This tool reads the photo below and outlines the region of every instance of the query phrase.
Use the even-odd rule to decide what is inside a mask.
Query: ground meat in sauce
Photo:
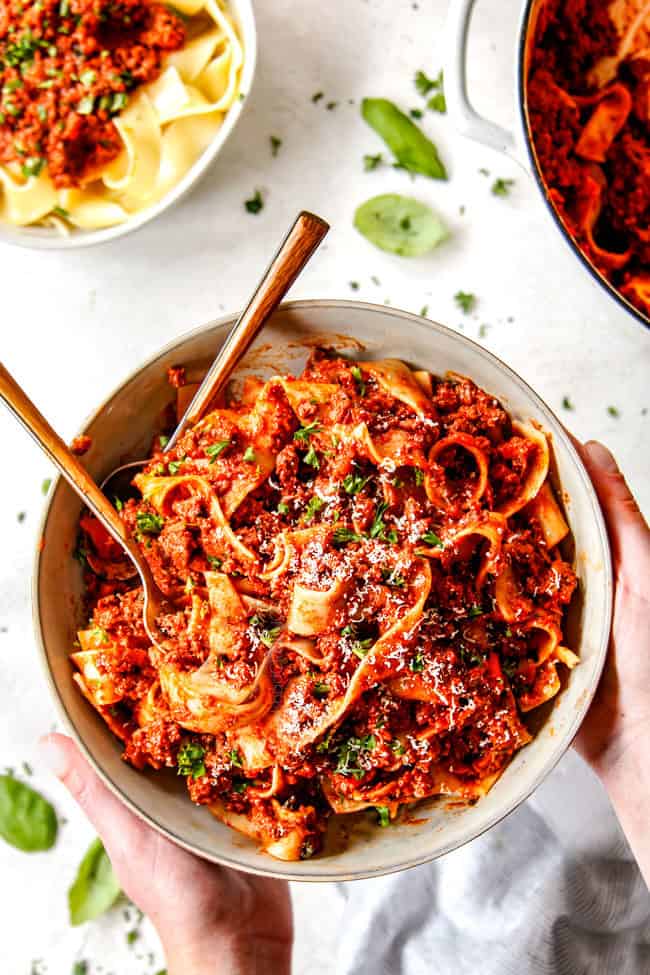
[[[247,770],[234,731],[198,735],[185,728],[166,710],[136,729],[137,703],[155,691],[156,670],[147,658],[140,588],[118,591],[95,570],[87,572],[93,626],[105,635],[98,668],[112,677],[126,744],[125,758],[139,768],[173,766],[182,760],[191,797],[196,803],[220,803],[231,812],[244,814],[267,838],[281,839],[297,828],[303,838],[299,856],[318,851],[329,810],[322,783],[345,799],[377,794],[395,805],[434,793],[441,769],[469,789],[486,776],[495,776],[530,737],[518,708],[518,696],[532,693],[537,675],[537,645],[527,624],[533,610],[559,625],[576,586],[575,573],[557,550],[548,551],[540,525],[523,508],[508,520],[502,543],[518,586],[519,616],[508,625],[497,610],[494,571],[480,588],[476,579],[487,547],[482,535],[446,545],[448,533],[470,523],[484,524],[497,503],[517,496],[535,456],[535,446],[514,431],[502,404],[467,380],[433,380],[432,404],[424,419],[413,416],[370,375],[352,376],[349,362],[316,350],[304,375],[337,387],[328,401],[294,413],[280,385],[268,391],[258,436],[274,454],[274,469],[239,502],[229,520],[237,539],[253,553],[253,562],[227,543],[207,499],[180,485],[168,494],[161,513],[152,503],[130,499],[121,508],[122,519],[138,540],[159,585],[175,603],[158,621],[166,639],[162,662],[176,674],[195,673],[205,667],[233,693],[251,686],[266,659],[273,692],[266,726],[251,729],[272,757]],[[217,497],[224,498],[242,476],[256,477],[234,403],[232,412],[185,434],[169,456],[160,454],[157,438],[148,473],[157,478],[185,474],[203,478]],[[294,739],[317,725],[333,700],[343,698],[374,644],[410,609],[422,584],[422,541],[440,555],[428,559],[432,588],[416,625],[394,637],[349,711],[323,735],[298,748]],[[425,478],[436,473],[426,457],[437,440],[456,434],[470,439],[487,456],[491,489],[478,499],[461,485],[476,481],[475,459],[464,449],[444,456],[437,477],[450,477],[460,490],[447,508],[438,508],[427,496]],[[346,598],[336,605],[326,630],[313,638],[309,657],[286,627],[295,584],[323,594],[344,578]],[[377,438],[396,435],[418,443],[418,463],[377,466],[355,441],[333,440],[328,429],[340,423],[365,422]],[[212,657],[212,642],[224,634],[212,632],[204,573],[226,573],[249,607],[247,619],[229,622],[223,656]],[[120,549],[93,519],[85,515],[81,525],[88,558],[116,559]],[[299,538],[307,528],[310,534],[277,575],[267,571],[277,557],[277,536],[285,530]],[[184,369],[175,366],[169,377],[173,386],[185,383]],[[269,800],[275,762],[283,772]],[[209,448],[224,444],[214,457]]]
[[[17,163],[24,177],[47,174],[57,188],[77,187],[91,180],[122,151],[122,141],[112,120],[124,109],[137,88],[158,78],[164,55],[181,47],[186,39],[183,21],[164,4],[133,0],[2,0],[0,7],[0,163]]]
[[[619,64],[617,76],[611,81],[625,85],[632,97],[632,109],[609,147],[604,162],[597,163],[579,156],[576,151],[578,140],[595,107],[588,97],[596,91],[590,72],[598,62],[617,53],[621,39],[610,16],[609,5],[597,0],[548,0],[543,5],[531,51],[527,101],[532,138],[541,174],[549,197],[572,236],[595,267],[627,296],[641,311],[650,316],[650,120],[650,61],[647,56],[631,57]],[[600,200],[592,237],[583,215],[594,198]]]

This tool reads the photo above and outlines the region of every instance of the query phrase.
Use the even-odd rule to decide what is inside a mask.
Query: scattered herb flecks
[[[491,189],[492,195],[504,197],[510,194],[510,189],[516,181],[513,179],[496,178],[492,185]]]
[[[264,203],[260,190],[256,189],[253,197],[245,201],[244,203],[246,211],[252,214],[257,214],[263,209]]]

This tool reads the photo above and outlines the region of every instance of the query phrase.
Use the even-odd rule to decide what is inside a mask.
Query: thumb
[[[113,865],[117,870],[120,863],[127,863],[137,849],[141,849],[149,829],[118,800],[95,773],[70,738],[60,734],[50,734],[39,741],[39,750],[44,762],[70,792],[100,835]]]
[[[596,441],[589,441],[580,451],[595,488],[602,507],[612,544],[614,560],[619,564],[625,553],[625,560],[639,567],[650,558],[650,535],[647,524],[611,452],[603,445]]]

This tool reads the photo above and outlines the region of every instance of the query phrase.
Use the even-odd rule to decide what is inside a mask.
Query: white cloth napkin
[[[571,751],[530,800],[482,837],[438,861],[381,879],[337,885],[343,902],[337,975],[537,975],[639,975],[650,972],[650,897],[603,789],[580,757]]]

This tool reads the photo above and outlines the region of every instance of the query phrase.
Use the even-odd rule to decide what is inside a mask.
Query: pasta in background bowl
[[[581,660],[558,695],[536,714],[535,739],[516,753],[501,777],[476,805],[441,801],[418,807],[415,816],[378,829],[363,811],[328,833],[323,854],[304,861],[277,861],[259,854],[257,844],[214,819],[205,808],[188,803],[184,780],[172,770],[145,775],[121,761],[122,745],[78,691],[68,656],[80,624],[85,623],[82,572],[71,555],[79,527],[80,503],[64,482],[56,483],[44,518],[34,580],[35,620],[53,690],[73,735],[104,780],[130,808],[165,835],[203,857],[253,872],[293,879],[330,881],[373,876],[409,867],[443,854],[467,842],[508,814],[542,782],[571,742],[590,703],[602,669],[609,636],[612,582],[607,535],[592,484],[560,423],[530,388],[499,360],[464,337],[413,315],[361,303],[340,301],[291,302],[275,313],[260,340],[253,346],[235,379],[300,372],[311,349],[324,345],[367,363],[400,357],[416,368],[471,377],[476,383],[497,397],[515,420],[540,426],[548,436],[551,449],[551,480],[560,493],[576,552],[567,551],[578,579],[578,590],[566,621],[566,638]],[[166,379],[167,370],[184,362],[191,382],[211,360],[233,322],[223,321],[190,334],[165,349],[129,378],[84,427],[93,444],[84,460],[98,481],[118,462],[145,455],[153,436],[162,430],[161,416],[176,398]]]
[[[29,247],[59,249],[105,242],[140,227],[177,201],[206,170],[232,131],[252,83],[256,57],[256,33],[250,0],[179,0],[172,6],[141,0],[123,0],[97,12],[86,0],[64,0],[50,11],[47,1],[17,8],[15,30],[1,39],[3,93],[0,117],[0,234],[9,242]]]

